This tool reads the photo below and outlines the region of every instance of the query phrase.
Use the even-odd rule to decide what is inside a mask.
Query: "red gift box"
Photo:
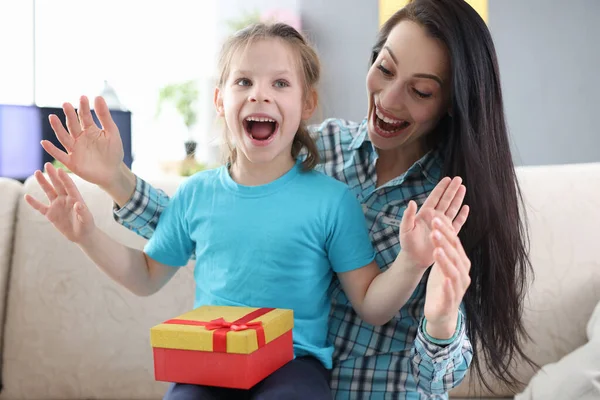
[[[168,320],[151,329],[151,342],[154,358],[155,380],[162,381],[242,389],[250,388],[293,359],[293,342],[292,338],[293,318],[293,310],[218,306],[201,306],[174,319]]]

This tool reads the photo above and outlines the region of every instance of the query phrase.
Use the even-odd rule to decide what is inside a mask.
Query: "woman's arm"
[[[442,276],[454,285],[457,281],[466,279],[462,274],[455,271],[463,271],[462,259],[457,259],[454,255],[465,251],[456,236],[468,218],[469,207],[462,205],[466,191],[459,178],[444,178],[432,191],[418,212],[416,202],[410,201],[403,215],[399,231],[401,250],[392,265],[382,273],[374,261],[363,268],[337,273],[343,288],[356,311],[366,322],[376,325],[386,324],[397,313],[410,297],[427,268],[436,262],[435,271],[442,270]],[[437,319],[431,328],[440,328]],[[350,214],[346,211],[345,218]]]

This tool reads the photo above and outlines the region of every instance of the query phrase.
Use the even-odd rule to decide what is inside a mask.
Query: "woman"
[[[436,262],[425,274],[411,298],[390,323],[376,328],[361,321],[353,311],[337,280],[331,284],[334,296],[329,333],[335,347],[332,389],[337,399],[382,398],[447,398],[447,392],[461,382],[471,362],[479,373],[483,364],[501,381],[513,387],[518,382],[507,367],[514,356],[525,357],[520,340],[525,334],[522,321],[522,303],[529,265],[525,232],[519,209],[520,195],[508,141],[496,55],[490,32],[481,17],[463,0],[414,0],[391,17],[381,29],[371,55],[367,81],[369,104],[366,117],[360,124],[331,119],[313,129],[319,148],[322,171],[348,184],[362,204],[379,265],[387,269],[399,251],[398,226],[408,202],[413,199],[421,206],[436,185],[448,185],[448,176],[459,176],[468,189],[465,199],[471,214],[458,235],[466,254],[450,255],[459,266],[450,285]],[[110,120],[101,132],[92,122],[81,120],[81,128],[71,105],[64,105],[72,138],[61,140],[68,152],[63,153],[48,142],[42,143],[45,149],[75,173],[105,189],[115,199],[115,220],[143,236],[150,238],[160,214],[168,202],[168,197],[131,173],[122,163],[123,153],[116,126]],[[97,101],[97,112],[108,113],[102,101]],[[482,348],[483,361],[471,350],[477,346]],[[50,123],[58,130],[59,120],[54,116]],[[90,107],[84,99],[81,108]]]

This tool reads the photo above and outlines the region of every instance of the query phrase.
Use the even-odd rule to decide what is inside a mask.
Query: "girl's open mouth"
[[[268,116],[251,115],[245,118],[243,122],[244,130],[254,144],[258,146],[264,146],[270,143],[278,132],[279,125],[276,120]]]

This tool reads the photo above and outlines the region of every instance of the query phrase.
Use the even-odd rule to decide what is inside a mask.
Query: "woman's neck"
[[[378,157],[376,164],[377,178],[377,188],[381,186],[404,173],[429,150],[423,140],[397,148],[387,150],[377,149]]]
[[[257,186],[270,183],[284,175],[293,168],[295,162],[291,156],[283,157],[279,157],[269,162],[261,163],[254,163],[249,160],[242,154],[238,154],[236,161],[231,165],[230,170],[231,178],[238,184],[246,186]]]

